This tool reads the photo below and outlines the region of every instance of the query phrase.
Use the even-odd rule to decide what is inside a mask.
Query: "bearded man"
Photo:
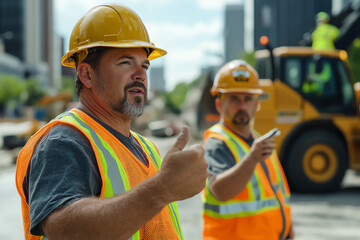
[[[98,240],[103,239],[183,239],[176,202],[190,197],[201,191],[205,185],[207,164],[204,158],[204,149],[199,145],[183,150],[189,139],[189,129],[185,126],[172,148],[168,151],[163,161],[155,145],[144,137],[130,130],[131,122],[142,114],[147,100],[147,71],[150,65],[150,61],[167,53],[151,43],[146,28],[137,14],[129,8],[119,4],[108,4],[94,7],[80,19],[74,28],[69,43],[69,51],[62,57],[62,65],[77,69],[76,87],[80,102],[77,107],[60,115],[36,133],[27,143],[18,157],[16,177],[16,185],[21,198],[25,239],[94,239]]]
[[[208,171],[209,175],[206,187],[203,193],[203,218],[204,222],[203,235],[203,240],[224,240],[228,239],[243,240],[276,240],[288,238],[292,239],[294,235],[291,225],[291,217],[289,201],[290,193],[287,182],[275,150],[275,143],[273,137],[261,137],[253,128],[253,121],[259,105],[258,98],[263,92],[259,84],[259,78],[257,72],[249,64],[242,60],[233,60],[222,67],[218,72],[215,78],[211,93],[215,97],[216,108],[220,115],[220,121],[205,132],[204,142],[205,152],[205,158],[208,162]]]

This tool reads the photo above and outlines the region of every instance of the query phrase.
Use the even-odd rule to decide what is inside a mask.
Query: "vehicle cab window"
[[[282,70],[283,81],[293,89],[300,93],[303,97],[317,108],[320,113],[337,113],[352,114],[353,112],[354,95],[348,74],[341,60],[335,58],[331,58],[318,55],[297,57],[292,56],[283,58],[283,72]]]
[[[298,91],[300,91],[301,85],[301,68],[302,70],[301,63],[301,59],[297,58],[288,58],[285,63],[285,71],[284,71],[286,83],[294,89]]]

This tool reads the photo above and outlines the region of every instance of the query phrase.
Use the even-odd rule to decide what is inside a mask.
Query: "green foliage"
[[[360,38],[356,38],[358,39],[355,39],[352,45],[349,50],[349,58],[348,58],[351,71],[352,71],[354,78],[354,79],[356,82],[360,82],[360,42]]]
[[[0,103],[6,103],[12,100],[17,100],[19,99],[21,94],[25,87],[24,84],[18,77],[9,75],[5,75],[0,77]]]
[[[251,52],[244,52],[242,56],[241,55],[241,59],[245,60],[246,62],[255,68],[256,63],[255,52],[255,51]]]
[[[188,84],[188,88],[190,89],[194,87],[197,87],[201,82],[204,76],[203,75],[199,75],[198,77]]]
[[[170,92],[165,92],[162,96],[165,103],[165,107],[172,112],[176,114],[179,114],[181,111],[181,107],[185,100],[188,90],[188,84],[184,83],[180,83],[176,85],[176,87]]]
[[[66,76],[62,76],[61,83],[61,87],[60,92],[65,93],[74,94],[76,90],[75,83],[75,79],[72,77]]]
[[[24,98],[24,104],[27,106],[34,106],[46,93],[46,91],[45,90],[37,80],[33,78],[30,78],[24,81],[25,85]]]

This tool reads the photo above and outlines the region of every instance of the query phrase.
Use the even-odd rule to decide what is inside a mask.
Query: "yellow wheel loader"
[[[359,84],[354,84],[347,62],[347,55],[345,51],[318,51],[305,47],[282,47],[273,49],[256,51],[257,65],[260,77],[265,79],[261,81],[265,93],[262,97],[261,110],[256,114],[255,128],[263,133],[276,126],[282,133],[276,140],[279,155],[289,182],[293,190],[300,192],[322,192],[338,189],[348,168],[360,170],[360,128],[359,107],[360,91]]]
[[[278,128],[282,134],[276,138],[277,150],[292,191],[300,192],[325,192],[335,190],[339,188],[347,169],[360,170],[360,119],[359,114],[360,92],[360,84],[354,84],[352,76],[348,66],[346,50],[316,51],[309,47],[281,47],[272,49],[267,45],[269,49],[259,50],[255,54],[260,81],[264,94],[260,96],[260,109],[256,114],[255,129],[263,134],[274,128]],[[210,76],[203,88],[203,93],[198,108],[197,117],[197,127],[203,130],[215,123],[218,119],[214,105],[214,101],[209,92],[212,83]]]

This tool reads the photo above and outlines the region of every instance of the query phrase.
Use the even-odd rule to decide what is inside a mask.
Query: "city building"
[[[234,59],[237,59],[242,57],[244,53],[244,4],[231,4],[230,5],[226,5],[225,9],[224,30],[224,62],[228,62]]]
[[[300,1],[296,0],[247,0],[245,3],[245,25],[246,27],[244,35],[246,36],[245,41],[245,49],[251,51],[263,48],[262,47],[259,41],[260,37],[264,35],[268,36],[270,43],[272,47],[287,46],[298,46],[303,38],[303,35],[308,32],[314,30],[315,26],[316,26],[315,17],[318,12],[323,11],[331,13],[332,5],[332,1],[328,0],[304,0]]]
[[[24,0],[0,0],[0,35],[4,38],[6,33],[10,33],[9,37],[1,39],[3,41],[5,52],[16,57],[22,61],[24,61],[24,21],[25,23],[24,14]]]
[[[150,86],[149,88],[152,93],[155,94],[161,93],[165,91],[166,89],[166,85],[164,75],[164,67],[162,66],[151,66],[150,71],[149,78]]]
[[[24,70],[24,66],[20,60],[16,57],[12,55],[2,52],[0,52],[0,76],[15,76],[19,79],[23,79]]]
[[[54,44],[53,15],[53,5],[52,0],[26,0],[24,3],[25,11],[24,9],[25,27],[24,49],[25,51],[24,62],[26,66],[27,75],[37,79],[46,86],[51,89],[57,87],[59,84],[55,82],[61,80],[60,76],[54,76],[54,56],[53,51],[55,51]],[[15,0],[20,1],[22,0]]]
[[[59,61],[53,60],[61,54],[53,52],[62,50],[59,48],[60,43],[54,35],[53,18],[53,0],[0,0],[0,35],[9,31],[12,35],[11,39],[3,39],[5,52],[18,58],[24,65],[24,78],[36,78],[42,85],[52,89],[58,88],[61,83],[61,67]]]

